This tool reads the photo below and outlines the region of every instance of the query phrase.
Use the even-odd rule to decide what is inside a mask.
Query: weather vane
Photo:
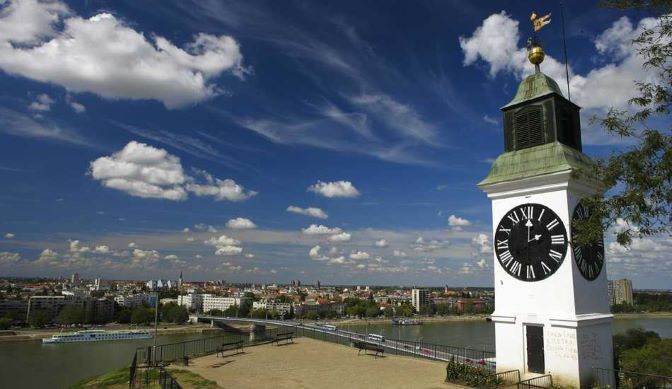
[[[535,66],[535,71],[539,73],[539,65],[544,59],[545,55],[542,46],[537,37],[536,33],[551,22],[551,12],[543,16],[539,16],[534,12],[531,13],[530,19],[532,23],[534,32],[532,37],[528,39],[527,45],[528,53],[528,58]]]

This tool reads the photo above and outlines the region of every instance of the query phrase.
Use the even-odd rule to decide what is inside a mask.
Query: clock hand
[[[527,228],[527,234],[528,244],[530,241],[530,229],[533,225],[531,221],[531,220],[528,219],[525,225]]]

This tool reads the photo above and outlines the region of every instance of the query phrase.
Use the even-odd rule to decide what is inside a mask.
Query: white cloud
[[[361,251],[357,251],[352,253],[349,256],[350,259],[357,260],[363,260],[371,258],[369,253]]]
[[[314,260],[322,261],[323,260],[327,260],[328,258],[329,257],[324,256],[320,253],[321,249],[321,246],[317,245],[316,245],[309,250],[309,256]]]
[[[36,101],[32,102],[27,108],[33,111],[43,112],[50,111],[52,105],[55,101],[46,94],[41,94],[37,96]]]
[[[472,237],[472,244],[477,247],[478,247],[479,251],[479,253],[492,253],[492,244],[490,243],[488,235],[482,233],[478,233],[473,239]]]
[[[242,252],[242,248],[237,246],[221,246],[220,248],[219,246],[215,252],[215,255],[224,256],[228,256],[240,254]]]
[[[181,231],[185,233],[191,232],[189,231],[191,230],[187,227],[186,227]]]
[[[11,233],[6,233],[4,236],[5,239],[13,239],[15,236],[15,234]]]
[[[136,243],[134,242],[130,242],[128,245],[129,248],[132,248],[136,247]]]
[[[329,182],[325,182],[319,181],[315,184],[309,187],[308,190],[309,191],[316,193],[329,198],[340,197],[351,198],[359,196],[361,194],[359,192],[350,181],[342,181]]]
[[[230,228],[231,229],[253,229],[257,227],[252,221],[246,218],[238,217],[239,218],[231,219],[226,223],[226,227]]]
[[[398,250],[394,250],[393,252],[393,256],[398,257],[406,257],[407,255],[404,251]]]
[[[193,226],[197,230],[201,231],[205,231],[213,233],[219,232],[218,231],[215,227],[211,225],[207,225],[203,223],[199,223]]]
[[[99,245],[101,246],[96,246],[93,251],[96,253],[103,254],[107,254],[111,251],[110,250],[109,246],[105,245]]]
[[[486,123],[494,125],[498,125],[499,123],[499,121],[498,120],[487,115],[485,115],[484,114],[483,119]]]
[[[76,102],[72,101],[70,102],[69,103],[70,107],[77,113],[82,113],[86,112],[86,108],[83,104]]]
[[[175,261],[179,259],[178,255],[170,254],[164,257],[164,259],[172,261]]]
[[[21,257],[19,253],[9,252],[0,252],[0,265],[12,265],[18,263],[21,259]]]
[[[449,226],[454,227],[459,227],[470,226],[471,222],[466,219],[453,215],[449,215],[448,222]]]
[[[196,183],[196,179],[185,174],[179,158],[170,154],[164,149],[157,148],[140,142],[131,141],[121,150],[109,156],[101,157],[90,163],[90,173],[93,178],[102,182],[104,186],[123,191],[133,196],[145,198],[157,198],[178,201],[188,199],[188,192],[192,192],[198,196],[212,196],[217,200],[241,201],[254,196],[256,192],[246,190],[230,179],[221,180],[213,177],[205,172],[199,171],[199,176],[205,177],[206,183],[202,184]]]
[[[331,228],[321,225],[311,224],[309,227],[302,229],[303,234],[310,235],[317,235],[338,234],[343,231],[337,227]]]
[[[387,247],[388,245],[387,241],[385,239],[381,239],[374,242],[374,245],[378,247]]]
[[[241,79],[246,72],[242,64],[243,58],[238,43],[231,37],[223,35],[217,36],[201,33],[194,36],[192,41],[181,48],[161,36],[139,32],[109,13],[100,13],[87,19],[75,15],[64,5],[58,1],[41,2],[26,0],[6,3],[0,12],[0,67],[8,73],[18,75],[38,81],[60,85],[73,92],[91,92],[108,99],[151,99],[161,101],[167,108],[175,108],[197,103],[217,95],[221,91],[212,81],[225,72],[231,72]]]
[[[159,198],[173,200],[184,200],[189,196],[182,186],[186,180],[179,158],[170,154],[166,150],[157,148],[135,141],[131,141],[120,151],[106,157],[101,157],[90,163],[90,173],[94,179],[102,181],[104,186],[126,192],[131,195],[146,198]]]
[[[133,250],[132,255],[135,260],[142,261],[148,263],[156,262],[160,259],[160,255],[158,251],[154,250],[143,250],[137,248]]]
[[[222,235],[218,237],[212,237],[204,242],[205,244],[215,246],[223,246],[236,245],[240,245],[241,243],[240,241],[233,238],[231,238],[225,235]]]
[[[295,206],[289,206],[287,209],[288,212],[290,212],[304,215],[321,219],[327,219],[329,215],[320,208],[312,207],[303,208]]]
[[[333,242],[343,242],[350,241],[351,237],[351,234],[345,232],[341,232],[341,233],[336,234],[329,237],[328,239]]]

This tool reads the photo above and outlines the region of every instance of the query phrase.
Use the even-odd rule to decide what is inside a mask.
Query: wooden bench
[[[284,344],[293,343],[294,332],[284,332],[282,333],[277,333],[274,338],[271,344],[275,342],[279,347],[280,343],[280,341],[285,341],[286,343]]]
[[[221,354],[223,358],[226,351],[236,350],[240,349],[240,352],[243,352],[243,342],[244,341],[240,340],[235,342],[223,343],[221,346],[217,348],[216,353],[217,358],[220,354]]]
[[[364,350],[366,355],[367,353],[368,355],[367,351],[373,351],[374,353],[374,358],[377,358],[378,354],[382,357],[384,353],[384,349],[382,346],[367,342],[356,341],[355,343],[354,341],[354,346],[359,349],[358,354],[359,356],[362,350]]]

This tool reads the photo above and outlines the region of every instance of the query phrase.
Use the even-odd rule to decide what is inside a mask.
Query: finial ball
[[[538,65],[543,62],[544,58],[545,58],[545,54],[542,47],[540,46],[532,46],[528,51],[528,58],[531,63],[535,65]]]

